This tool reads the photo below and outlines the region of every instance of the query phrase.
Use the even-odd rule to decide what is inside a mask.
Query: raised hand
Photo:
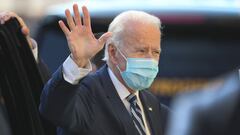
[[[71,56],[75,63],[80,67],[85,67],[87,64],[89,59],[94,56],[103,48],[104,44],[111,35],[111,33],[109,32],[105,33],[98,39],[95,38],[92,31],[91,27],[90,16],[88,10],[85,6],[82,7],[83,17],[83,22],[82,24],[81,18],[77,4],[73,5],[74,16],[74,20],[68,8],[67,10],[66,8],[65,13],[66,17],[69,28],[68,29],[62,20],[59,21],[59,24],[66,37],[68,44],[68,46],[71,52]]]

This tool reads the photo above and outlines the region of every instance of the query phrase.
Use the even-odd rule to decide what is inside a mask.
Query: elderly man
[[[44,88],[41,99],[40,111],[43,116],[60,127],[57,134],[73,134],[96,135],[163,135],[164,131],[168,109],[159,103],[158,99],[152,94],[148,90],[158,72],[158,63],[161,50],[160,47],[160,41],[161,33],[160,28],[161,24],[158,18],[141,11],[131,11],[123,12],[114,19],[110,25],[107,33],[103,34],[99,39],[95,39],[92,32],[89,12],[85,6],[82,7],[83,15],[83,23],[78,10],[78,6],[75,4],[73,5],[74,19],[68,9],[65,12],[69,28],[60,20],[59,24],[66,37],[71,54],[53,75]],[[104,44],[106,44],[105,56],[106,64],[95,73],[88,74],[91,70],[91,66],[89,59],[97,53],[103,48]]]

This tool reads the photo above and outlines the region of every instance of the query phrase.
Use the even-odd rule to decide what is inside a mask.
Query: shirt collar
[[[131,95],[130,94],[130,93],[127,89],[117,78],[109,67],[108,68],[108,72],[110,77],[117,92],[120,97],[121,100],[125,100],[127,96]],[[138,97],[138,92],[133,93]]]

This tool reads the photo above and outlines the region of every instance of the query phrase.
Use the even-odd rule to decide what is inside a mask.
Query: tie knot
[[[132,94],[131,94],[126,98],[129,103],[132,104],[136,104],[137,100],[137,99],[136,95]]]

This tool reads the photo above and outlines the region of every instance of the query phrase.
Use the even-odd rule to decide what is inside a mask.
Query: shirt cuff
[[[86,68],[82,68],[78,67],[78,65],[74,62],[70,56],[68,56],[68,58],[64,61],[63,66],[63,76],[64,80],[74,85],[75,84],[79,83],[80,79],[81,79],[87,75],[88,73],[92,71],[92,66],[90,60],[89,60],[87,65]]]
[[[32,52],[37,63],[38,63],[38,47],[37,42],[33,39],[31,37],[32,48]]]

